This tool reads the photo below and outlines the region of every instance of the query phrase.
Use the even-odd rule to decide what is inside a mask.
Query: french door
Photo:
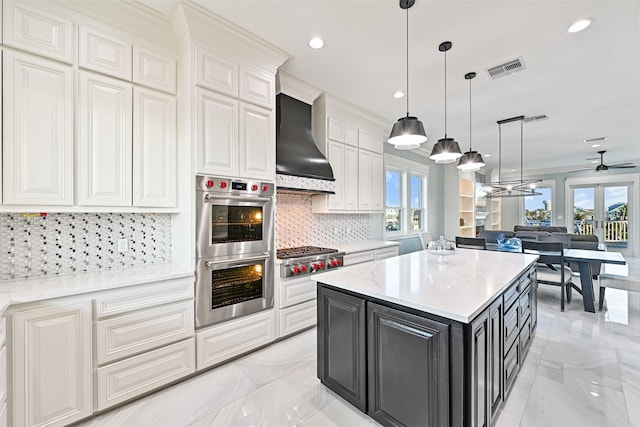
[[[633,183],[621,181],[617,182],[594,183],[570,184],[568,193],[570,210],[567,210],[567,219],[571,218],[572,220],[568,231],[577,234],[596,234],[600,242],[607,245],[608,250],[616,251],[628,256],[633,254],[633,250],[635,243],[633,230],[635,230],[633,218],[637,216],[633,214]]]

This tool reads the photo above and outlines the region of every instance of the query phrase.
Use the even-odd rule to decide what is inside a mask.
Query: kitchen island
[[[383,425],[430,426],[489,426],[499,410],[526,355],[536,323],[536,256],[520,254],[460,249],[443,264],[436,263],[436,257],[422,251],[315,275],[314,280],[318,281],[318,376],[323,384]]]

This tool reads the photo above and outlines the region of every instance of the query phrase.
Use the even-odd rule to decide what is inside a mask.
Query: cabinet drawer
[[[6,347],[2,346],[0,349],[0,405],[6,400],[7,394],[7,378],[8,372],[7,374],[6,351]]]
[[[151,283],[122,290],[116,290],[105,293],[95,298],[95,318],[100,318],[113,315],[146,308],[153,307],[163,304],[193,298],[194,294],[194,279],[191,277],[187,278],[175,279]]]
[[[374,257],[376,260],[380,260],[393,257],[398,255],[399,251],[397,247],[392,247],[390,248],[386,248],[378,249],[374,251]]]
[[[190,339],[169,346],[102,367],[97,369],[97,409],[102,410],[152,390],[195,372],[195,339]]]
[[[517,301],[518,297],[518,283],[513,283],[504,293],[504,304],[505,310],[508,310],[511,306],[511,305]]]
[[[98,365],[129,356],[187,338],[192,337],[194,333],[194,305],[192,300],[144,310],[96,322],[96,356]]]
[[[504,349],[505,353],[509,351],[510,348],[517,339],[519,331],[518,322],[518,305],[515,305],[505,312],[504,319]]]
[[[530,275],[527,273],[520,278],[519,282],[518,291],[522,293],[524,289],[526,289],[530,284],[531,280]]]
[[[343,260],[344,265],[347,266],[365,262],[372,261],[374,260],[374,251],[364,251],[362,252],[352,253],[344,255]]]
[[[505,397],[513,385],[513,384],[517,374],[519,365],[518,362],[519,357],[518,357],[520,346],[515,344],[510,350],[505,357],[504,362],[504,383]]]
[[[279,311],[279,332],[278,336],[282,337],[301,330],[315,325],[317,316],[316,304],[316,300],[312,300],[307,302],[283,309]]]
[[[521,330],[519,335],[520,357],[521,363],[524,358],[529,348],[531,341],[531,320],[529,317],[524,323],[524,325]]]
[[[316,283],[307,277],[298,278],[283,280],[280,283],[280,289],[279,293],[280,299],[280,308],[288,307],[293,305],[316,299]]]
[[[275,339],[275,317],[274,310],[268,310],[249,316],[233,320],[198,331],[197,336],[197,366],[198,370],[219,364],[231,358],[267,344]]]
[[[521,319],[521,326],[523,325],[523,321],[529,317],[531,312],[531,297],[530,292],[531,288],[527,287],[519,297],[519,306],[520,314],[519,318]]]

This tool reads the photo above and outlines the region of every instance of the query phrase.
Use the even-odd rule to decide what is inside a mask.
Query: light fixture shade
[[[442,138],[435,144],[432,150],[431,154],[429,158],[441,164],[452,163],[459,159],[462,155],[458,142],[451,138]]]
[[[413,116],[407,116],[399,119],[393,126],[388,142],[394,145],[396,149],[402,150],[406,150],[418,148],[422,143],[428,140],[422,122]]]
[[[486,165],[480,153],[476,151],[468,151],[463,154],[463,156],[459,159],[457,168],[461,170],[465,170],[470,171],[478,170]]]

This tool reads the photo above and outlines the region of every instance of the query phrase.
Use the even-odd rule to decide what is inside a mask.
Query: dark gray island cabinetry
[[[317,276],[318,286],[318,376],[322,383],[384,426],[490,426],[510,389],[530,343],[535,323],[535,257],[517,254],[496,257],[485,251],[461,251],[456,257],[459,263],[439,266],[423,252],[347,268]],[[475,266],[482,272],[497,261],[504,263],[499,272],[487,276],[465,270]],[[484,301],[470,301],[478,297]],[[403,275],[411,269],[413,274]]]

